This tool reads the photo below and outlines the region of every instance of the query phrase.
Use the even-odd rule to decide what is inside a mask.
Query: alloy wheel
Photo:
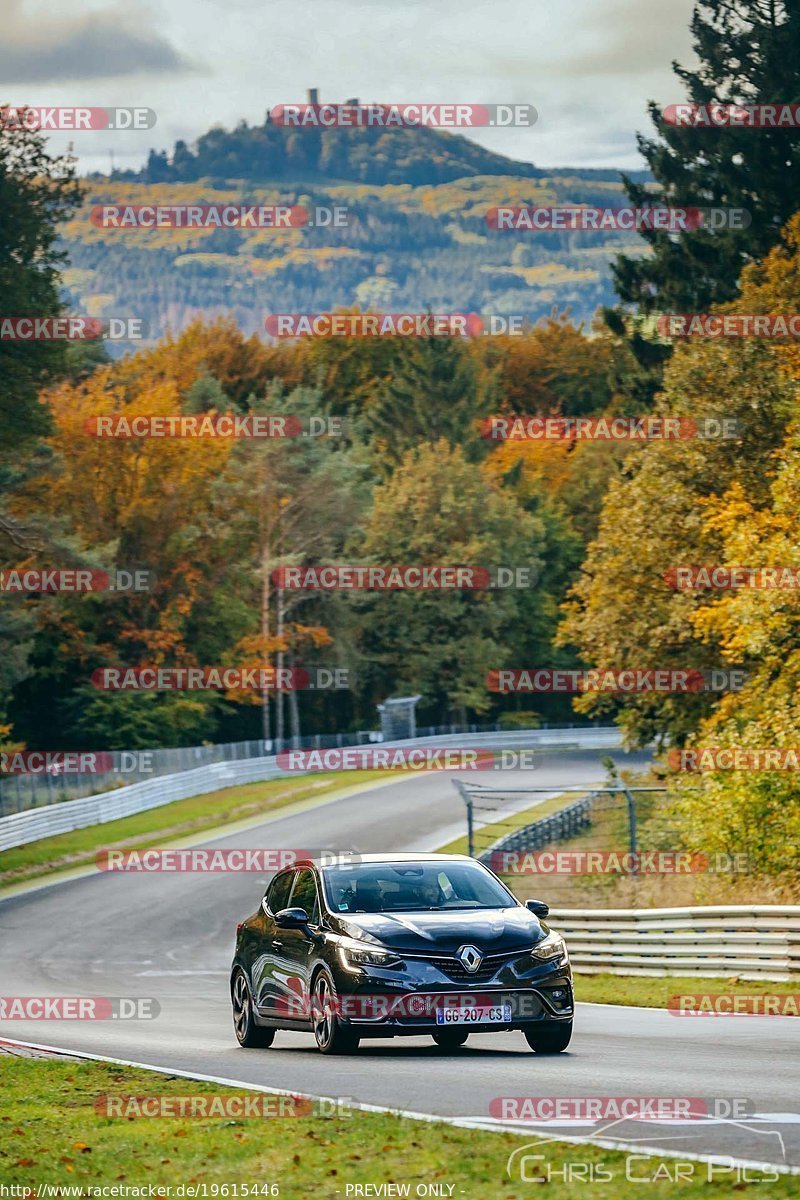
[[[239,972],[235,979],[232,998],[234,1026],[238,1041],[242,1042],[246,1039],[248,1027],[250,1020],[250,1005],[247,984],[243,973]]]

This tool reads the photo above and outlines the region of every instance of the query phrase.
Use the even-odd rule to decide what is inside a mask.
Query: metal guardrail
[[[44,838],[111,821],[179,800],[242,784],[295,776],[299,772],[286,772],[279,768],[275,756],[262,757],[217,763],[195,769],[144,781],[95,795],[31,809],[0,818],[0,852]],[[603,748],[622,744],[618,729],[605,727],[563,728],[477,733],[466,731],[381,744],[388,746],[424,746],[432,743],[446,745],[469,739],[469,746],[532,748],[538,746],[578,745],[586,749]]]
[[[552,909],[549,921],[566,938],[573,966],[581,973],[604,973],[649,976],[735,976],[744,980],[790,981],[800,973],[800,906],[745,905],[652,909],[622,909],[588,910]]]
[[[186,747],[160,748],[150,750],[102,752],[103,760],[111,759],[109,770],[102,772],[67,772],[63,771],[0,776],[0,817],[35,807],[46,806],[105,792],[113,788],[129,785],[218,763],[228,763],[271,756],[283,750],[340,748],[381,743],[384,739],[380,730],[363,730],[354,732],[308,735],[304,737],[266,740],[260,739]],[[503,734],[499,724],[449,725],[418,728],[415,737],[419,740],[488,732]],[[548,726],[536,727],[546,734]],[[579,726],[583,731],[593,726]]]
[[[552,843],[575,835],[581,832],[591,824],[591,809],[595,792],[576,802],[500,838],[476,856],[480,861],[488,863],[494,854],[501,852],[525,852],[538,850]]]
[[[583,974],[602,973],[645,976],[734,976],[744,980],[788,981],[800,974],[800,906],[755,905],[751,906],[711,906],[657,909],[601,909],[595,910],[551,909],[549,920],[567,939],[572,965]],[[497,852],[532,852],[578,833],[591,824],[592,805],[603,790],[596,789],[583,798],[543,818],[500,837],[476,856],[490,866]]]
[[[78,772],[61,770],[32,773],[11,774],[0,777],[0,817],[32,808],[59,803],[105,792],[114,788],[211,765],[263,757],[275,753],[276,748],[273,742],[253,739],[239,742],[147,750],[102,752],[101,759],[105,762],[110,760],[109,769],[104,771]],[[354,734],[354,738],[369,740],[368,735]]]
[[[24,844],[97,824],[102,824],[167,804],[233,786],[277,778],[284,774],[275,764],[275,758],[262,758],[229,763],[220,763],[115,789],[110,792],[12,814],[0,819],[0,852]]]

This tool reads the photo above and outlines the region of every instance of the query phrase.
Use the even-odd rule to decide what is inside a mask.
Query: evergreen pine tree
[[[800,141],[796,128],[707,127],[677,126],[666,122],[656,103],[648,105],[658,138],[638,137],[638,144],[655,178],[657,189],[625,177],[626,192],[633,205],[656,203],[680,207],[745,208],[752,218],[745,229],[693,230],[675,236],[661,231],[641,232],[654,254],[647,258],[619,255],[614,270],[616,289],[622,300],[639,306],[641,311],[706,311],[711,304],[732,300],[738,293],[737,281],[744,263],[763,257],[780,238],[781,228],[796,209],[800,192]],[[796,0],[699,0],[690,25],[699,65],[694,71],[672,64],[694,104],[795,104],[800,102],[800,6]]]

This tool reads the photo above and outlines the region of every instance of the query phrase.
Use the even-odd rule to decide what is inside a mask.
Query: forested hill
[[[618,170],[545,170],[495,154],[460,135],[422,127],[383,129],[287,129],[267,121],[261,126],[210,129],[191,147],[179,141],[171,154],[153,151],[144,170],[89,177],[83,207],[60,229],[70,265],[63,275],[68,305],[101,316],[131,311],[148,322],[152,337],[183,328],[197,316],[231,315],[246,333],[263,332],[264,314],[281,311],[324,311],[343,306],[403,311],[473,311],[491,314],[519,314],[532,321],[568,306],[577,320],[589,321],[599,305],[614,303],[609,262],[619,250],[642,251],[636,234],[547,232],[505,234],[487,229],[486,212],[496,205],[588,204],[617,206],[626,202]],[[101,204],[241,202],[344,205],[353,216],[347,229],[261,230],[104,230],[91,223],[91,206]]]
[[[117,172],[113,178],[146,183],[192,182],[202,179],[220,180],[338,182],[355,182],[374,185],[435,185],[470,176],[511,176],[535,180],[555,173],[490,151],[459,134],[423,127],[382,129],[360,128],[284,128],[267,120],[259,127],[242,121],[231,131],[216,126],[198,138],[193,148],[178,140],[172,152],[151,150],[146,166],[139,172]],[[619,181],[619,173],[614,170],[565,170],[565,175]]]

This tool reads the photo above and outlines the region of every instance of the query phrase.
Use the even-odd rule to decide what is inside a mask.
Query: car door
[[[254,999],[258,1011],[263,1015],[275,1015],[278,1008],[278,997],[286,992],[279,984],[278,980],[286,974],[287,964],[281,957],[283,930],[279,930],[275,923],[275,914],[288,906],[295,872],[291,869],[278,873],[271,882],[262,901],[262,936],[253,958],[252,974]]]
[[[303,929],[280,929],[277,934],[282,944],[280,948],[283,962],[288,964],[286,977],[278,980],[285,988],[284,1001],[293,1014],[299,1017],[309,1012],[310,969],[317,943]],[[320,922],[320,908],[317,881],[312,869],[303,868],[296,871],[288,907],[305,909],[312,930],[317,930]]]

